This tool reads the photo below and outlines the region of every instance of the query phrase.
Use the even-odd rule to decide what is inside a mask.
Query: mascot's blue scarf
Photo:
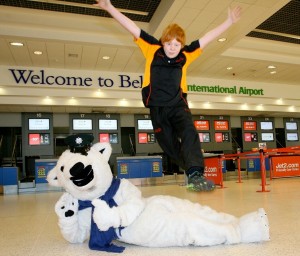
[[[100,231],[92,218],[91,219],[91,228],[89,244],[89,248],[93,250],[105,251],[110,252],[120,253],[124,251],[125,247],[117,246],[112,244],[112,240],[119,238],[112,226],[106,231]],[[113,198],[119,188],[120,184],[120,179],[113,179],[111,186],[109,188],[104,195],[98,198],[104,201],[108,204],[110,208],[117,205]],[[79,210],[82,210],[86,208],[92,207],[92,216],[95,208],[90,201],[83,201],[79,200]]]

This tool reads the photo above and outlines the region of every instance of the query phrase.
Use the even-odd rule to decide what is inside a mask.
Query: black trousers
[[[157,141],[162,149],[174,162],[186,171],[186,173],[190,174],[189,170],[198,171],[203,174],[204,170],[204,163],[199,136],[194,126],[191,113],[188,107],[150,107],[150,113],[153,127]]]

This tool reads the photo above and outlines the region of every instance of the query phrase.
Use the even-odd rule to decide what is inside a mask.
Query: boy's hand
[[[238,6],[232,9],[228,8],[228,19],[230,19],[232,23],[236,23],[239,20],[241,16],[241,10],[242,10],[240,6]]]
[[[111,4],[110,0],[96,0],[97,3],[92,5],[97,6],[104,10],[107,10],[108,6],[111,5]]]

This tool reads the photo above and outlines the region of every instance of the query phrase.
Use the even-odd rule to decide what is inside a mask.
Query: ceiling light
[[[227,67],[227,70],[232,70],[234,68],[230,66],[231,67]]]
[[[249,108],[247,103],[245,103],[241,105],[241,109],[244,110],[248,110]]]
[[[225,100],[227,102],[232,102],[233,100],[232,96],[230,95],[226,97]]]
[[[111,58],[108,56],[103,56],[102,59],[105,60],[109,60]]]
[[[13,46],[24,46],[24,44],[20,42],[10,42],[10,45]]]
[[[270,74],[276,74],[278,72],[276,71],[271,71]]]
[[[207,102],[203,104],[204,108],[210,108],[211,106],[210,102]]]
[[[37,55],[42,55],[44,53],[41,51],[34,51],[34,54]]]
[[[220,42],[224,42],[228,39],[224,37],[225,38],[220,38],[216,41]]]
[[[295,107],[294,106],[290,106],[288,110],[291,112],[294,112],[295,111]]]
[[[270,65],[266,68],[271,69],[275,69],[277,67],[273,65]]]

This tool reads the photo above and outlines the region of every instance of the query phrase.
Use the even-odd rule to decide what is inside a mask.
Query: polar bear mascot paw
[[[247,243],[254,242],[266,241],[270,240],[269,231],[269,222],[267,216],[267,215],[264,209],[260,208],[258,211],[244,215],[239,220],[239,224],[241,232],[241,242]]]
[[[257,212],[246,214],[240,218],[224,213],[218,212],[207,206],[170,196],[157,195],[147,198],[143,198],[139,189],[127,180],[114,178],[108,162],[112,151],[110,143],[98,143],[92,144],[93,136],[88,134],[75,134],[66,138],[69,149],[62,153],[55,167],[48,173],[47,178],[50,185],[62,187],[65,191],[55,205],[55,211],[58,217],[58,224],[63,237],[71,243],[81,243],[88,241],[90,249],[95,250],[121,253],[125,247],[113,244],[114,239],[126,243],[149,247],[192,246],[209,246],[223,244],[232,244],[265,241],[269,240],[269,231],[268,220],[264,210],[260,208]]]

